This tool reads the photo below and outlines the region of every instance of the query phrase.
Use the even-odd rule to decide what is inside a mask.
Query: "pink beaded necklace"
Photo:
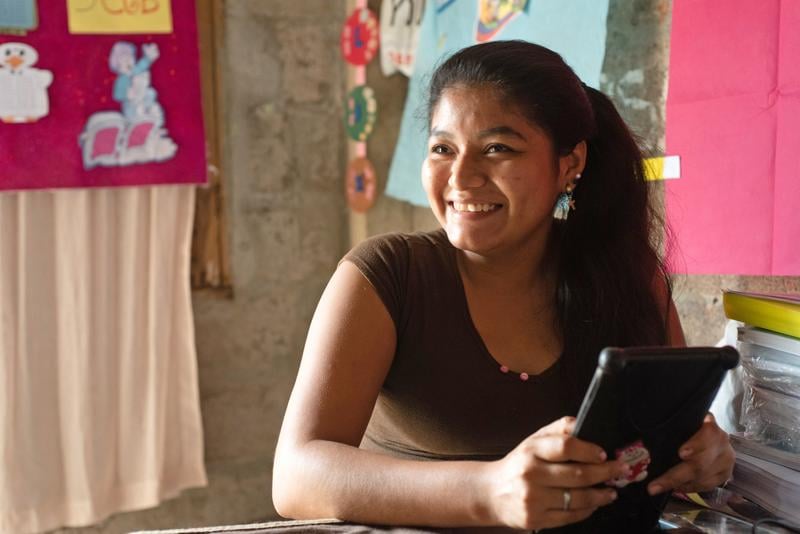
[[[530,378],[529,377],[528,373],[523,372],[518,374],[521,381],[526,381]],[[504,365],[500,365],[500,371],[505,374],[507,374],[511,372],[509,368],[508,367]]]

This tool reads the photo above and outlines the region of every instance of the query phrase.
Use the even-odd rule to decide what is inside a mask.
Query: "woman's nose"
[[[481,165],[468,155],[460,155],[453,163],[450,169],[450,175],[448,181],[448,185],[454,189],[470,189],[480,187],[486,183],[486,176],[481,168]]]

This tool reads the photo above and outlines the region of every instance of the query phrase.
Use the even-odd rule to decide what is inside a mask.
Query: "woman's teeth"
[[[453,206],[456,211],[463,212],[488,212],[497,209],[500,205],[492,204],[483,204],[461,203],[454,202]]]

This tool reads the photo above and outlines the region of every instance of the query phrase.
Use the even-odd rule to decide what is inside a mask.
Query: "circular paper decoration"
[[[373,12],[366,8],[356,8],[347,20],[341,34],[341,51],[346,61],[354,65],[363,66],[370,62],[376,54],[379,42],[378,23],[377,18]]]
[[[369,210],[374,203],[376,194],[376,179],[374,167],[367,158],[359,157],[352,160],[348,165],[346,178],[345,189],[347,201],[352,210],[356,212],[363,213]]]
[[[376,120],[376,112],[377,104],[374,96],[374,92],[369,86],[361,85],[353,89],[348,95],[345,107],[345,124],[348,136],[355,141],[365,141],[372,131]]]

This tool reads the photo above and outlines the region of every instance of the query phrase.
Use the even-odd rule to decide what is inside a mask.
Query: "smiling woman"
[[[527,42],[509,41],[481,44],[459,51],[437,68],[430,85],[428,156],[421,173],[430,204],[443,229],[431,233],[382,235],[360,244],[343,259],[323,294],[313,320],[276,452],[272,497],[280,514],[299,518],[334,517],[365,523],[550,528],[583,521],[617,496],[601,483],[629,474],[625,463],[607,458],[599,446],[571,437],[575,414],[601,349],[606,346],[685,344],[667,280],[652,238],[660,228],[649,204],[639,148],[608,97],[583,85],[557,53]],[[710,418],[684,448],[694,450],[675,468],[649,484],[651,493],[681,488],[708,488],[727,479],[732,468],[732,453],[725,435]]]
[[[552,141],[543,130],[529,121],[495,89],[490,86],[479,85],[475,87],[452,87],[443,91],[431,117],[432,128],[429,143],[429,155],[423,168],[423,182],[433,211],[452,244],[461,250],[486,256],[505,254],[541,255],[544,251],[552,220],[551,214],[558,195],[582,170],[585,163],[586,142],[579,143],[572,152],[554,162]]]

